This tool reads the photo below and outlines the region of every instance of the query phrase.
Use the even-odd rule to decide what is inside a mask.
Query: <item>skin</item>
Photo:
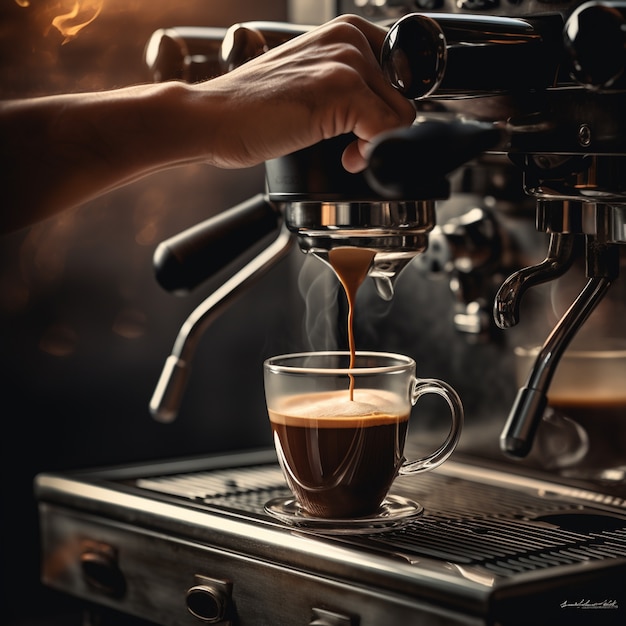
[[[59,95],[0,103],[0,157],[4,180],[4,206],[0,215],[0,233],[20,229],[154,172],[191,163],[205,163],[221,168],[246,168],[344,133],[353,132],[358,139],[345,149],[341,162],[348,171],[357,172],[365,168],[368,143],[381,132],[412,124],[415,116],[414,107],[386,81],[377,61],[385,30],[357,16],[342,16],[257,57],[229,73],[199,84],[173,82],[136,86],[104,92]]]

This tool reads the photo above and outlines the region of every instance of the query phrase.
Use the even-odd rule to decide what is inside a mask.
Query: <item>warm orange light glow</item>
[[[52,25],[65,37],[63,43],[66,43],[72,39],[86,26],[94,20],[102,10],[103,0],[76,0],[72,9],[68,12],[64,14],[56,16],[52,21]]]

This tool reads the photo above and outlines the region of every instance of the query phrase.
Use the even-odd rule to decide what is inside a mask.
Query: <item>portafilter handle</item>
[[[570,60],[570,75],[580,84],[592,90],[622,88],[626,87],[626,4],[625,0],[609,1],[587,2],[577,7],[568,18],[563,32],[564,46]]]
[[[420,116],[411,127],[391,131],[381,134],[373,141],[368,160],[368,167],[364,174],[370,187],[382,196],[390,199],[427,197],[434,184],[445,179],[447,175],[479,155],[505,142],[508,135],[502,127],[494,123],[450,117]]]

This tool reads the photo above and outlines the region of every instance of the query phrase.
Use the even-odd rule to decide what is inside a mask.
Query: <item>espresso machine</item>
[[[389,29],[380,62],[390,82],[417,106],[417,118],[411,128],[388,133],[375,140],[365,172],[353,176],[342,170],[339,156],[351,136],[340,137],[266,163],[266,188],[255,197],[162,243],[155,252],[156,280],[172,293],[188,293],[251,249],[255,254],[194,310],[179,331],[149,405],[153,418],[165,422],[176,419],[200,338],[233,299],[297,248],[325,269],[332,248],[351,245],[376,250],[369,272],[373,306],[395,307],[395,317],[422,316],[412,329],[426,329],[414,353],[426,353],[460,392],[467,411],[466,441],[448,462],[419,481],[400,478],[394,488],[425,505],[423,518],[382,533],[335,536],[277,522],[264,512],[263,503],[286,490],[273,450],[260,450],[71,473],[39,475],[36,482],[44,547],[43,580],[48,586],[89,601],[102,620],[131,616],[156,624],[297,624],[374,626],[385,623],[455,624],[619,624],[626,616],[626,501],[624,428],[617,421],[608,434],[598,427],[588,437],[618,440],[616,449],[598,473],[566,472],[581,465],[579,456],[559,450],[563,432],[544,422],[552,385],[569,350],[617,290],[626,234],[625,174],[626,2],[593,2],[401,1],[348,0],[320,5],[318,19],[301,3],[294,3],[294,15],[318,23],[338,13],[359,13]],[[248,22],[227,29],[163,28],[149,41],[145,59],[155,79],[199,80],[226,71],[312,27],[295,23]],[[542,336],[527,337],[527,314],[538,314],[534,295],[584,265],[584,282]],[[509,379],[517,343],[535,343],[519,382]],[[376,330],[376,340],[395,350],[393,343]],[[434,286],[425,296],[411,282]]]

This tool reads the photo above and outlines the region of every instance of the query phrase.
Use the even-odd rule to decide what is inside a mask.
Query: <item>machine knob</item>
[[[564,29],[564,45],[571,58],[570,76],[582,85],[592,89],[616,87],[618,82],[623,86],[624,72],[626,65],[626,2],[587,2],[576,9],[568,19]]]
[[[222,73],[219,61],[220,48],[227,31],[225,28],[183,26],[160,29],[154,32],[146,44],[144,60],[154,82],[162,82],[170,80],[183,80],[190,83],[197,82],[211,78]]]
[[[202,621],[209,624],[219,623],[226,619],[230,606],[230,598],[232,590],[232,584],[225,581],[214,580],[203,576],[196,576],[198,583],[187,590],[186,599],[187,608],[192,615]]]
[[[288,24],[288,23],[261,21],[252,21],[232,25],[226,32],[220,51],[220,64],[223,72],[229,72],[257,56],[313,28],[312,26]]]
[[[221,51],[220,62],[223,72],[229,72],[233,70],[251,59],[262,54],[268,50],[268,46],[266,41],[262,34],[257,30],[238,24],[229,28],[222,44]]]
[[[87,547],[80,556],[80,561],[83,577],[89,586],[101,592],[114,597],[119,597],[123,596],[126,590],[126,581],[124,576],[119,567],[115,550],[110,546],[102,544]]]

